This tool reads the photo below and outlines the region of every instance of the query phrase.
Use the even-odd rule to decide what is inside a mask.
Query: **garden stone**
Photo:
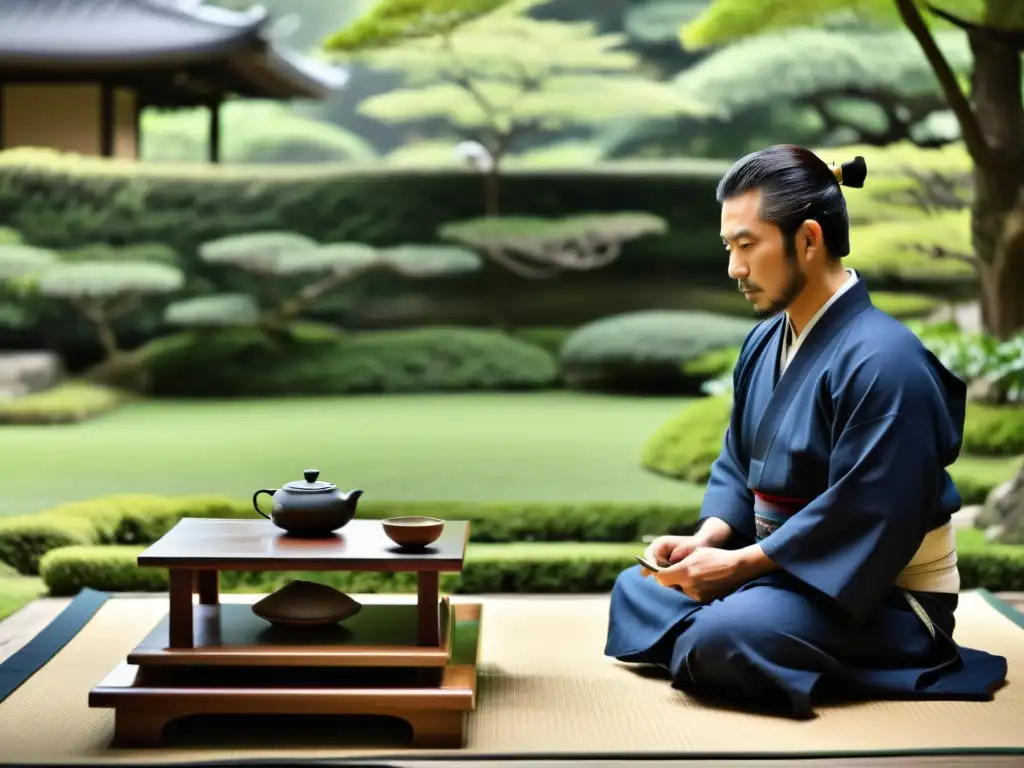
[[[50,351],[32,351],[0,354],[0,398],[8,399],[49,389],[59,383],[64,374],[62,361],[58,355]]]
[[[1024,472],[995,488],[989,493],[983,508],[976,521],[976,527],[984,530],[986,540],[1005,544],[1024,543]]]

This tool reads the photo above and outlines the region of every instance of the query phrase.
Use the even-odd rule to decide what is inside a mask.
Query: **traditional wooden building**
[[[275,43],[268,34],[272,21],[262,9],[238,12],[202,5],[200,0],[0,0],[0,149],[22,146],[48,147],[85,155],[138,157],[140,145],[139,112],[147,107],[172,108],[204,106],[210,110],[210,161],[218,161],[220,140],[219,108],[225,98],[240,97],[267,99],[322,98],[345,83],[347,73],[326,63],[304,57]]]

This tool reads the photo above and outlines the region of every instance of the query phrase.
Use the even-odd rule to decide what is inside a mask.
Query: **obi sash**
[[[897,577],[895,585],[903,590],[905,598],[934,638],[935,634],[934,626],[921,605],[912,595],[911,591],[957,594],[960,588],[960,579],[957,563],[955,529],[950,521],[927,533],[915,554]],[[766,538],[809,502],[805,500],[775,496],[754,491],[755,540],[760,541]]]

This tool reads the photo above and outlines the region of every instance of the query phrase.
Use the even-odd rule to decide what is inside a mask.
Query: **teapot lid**
[[[286,484],[284,488],[291,492],[306,493],[317,493],[335,490],[336,484],[325,481],[318,481],[319,470],[313,469],[304,470],[304,481],[293,481]]]

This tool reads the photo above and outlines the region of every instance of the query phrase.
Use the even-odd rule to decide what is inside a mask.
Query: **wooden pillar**
[[[220,115],[221,103],[219,100],[212,103],[209,108],[210,114],[208,144],[208,156],[209,162],[215,164],[220,162],[220,148],[221,134]]]
[[[135,159],[138,160],[142,158],[142,143],[143,139],[142,130],[142,117],[143,105],[139,91],[135,91],[133,95],[133,119],[135,139]]]
[[[113,86],[108,83],[102,83],[100,89],[100,108],[99,112],[100,130],[100,156],[105,157],[112,157],[115,151],[116,117],[115,91]]]

